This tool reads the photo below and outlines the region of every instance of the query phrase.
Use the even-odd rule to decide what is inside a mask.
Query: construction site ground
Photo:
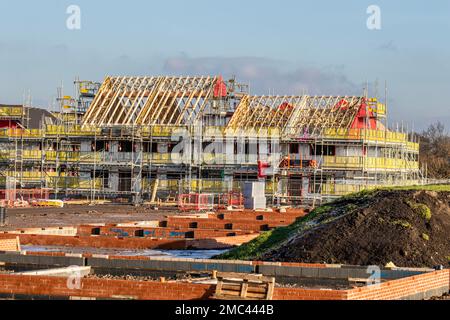
[[[158,209],[123,205],[69,206],[62,208],[31,208],[9,209],[7,213],[7,226],[0,230],[0,287],[0,299],[56,298],[131,299],[212,299],[220,288],[218,272],[234,276],[247,275],[272,279],[271,299],[283,300],[428,299],[445,296],[449,291],[449,269],[435,270],[434,266],[447,263],[449,215],[449,191],[411,190],[381,190],[348,196],[310,212],[306,209],[289,208],[266,210],[218,210],[206,213],[182,213],[176,208]],[[68,288],[66,276],[74,266],[83,272],[81,291]],[[380,267],[380,284],[372,287],[370,266],[374,264]],[[210,251],[208,256],[164,254],[168,251],[193,252]],[[385,264],[393,261],[398,267]],[[218,254],[221,259],[210,258]]]
[[[19,228],[35,228],[73,226],[75,225],[97,223],[120,223],[134,221],[161,220],[164,216],[177,214],[177,210],[154,210],[149,207],[137,207],[129,205],[96,205],[92,206],[84,205],[72,205],[62,208],[37,207],[31,208],[12,208],[7,210],[7,226],[0,227],[0,231],[4,231],[13,230]]]

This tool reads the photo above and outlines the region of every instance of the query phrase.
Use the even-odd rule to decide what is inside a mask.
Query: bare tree
[[[422,164],[426,163],[428,167],[428,174],[430,178],[450,178],[450,136],[446,132],[444,124],[437,122],[432,124],[424,131],[419,136],[421,137],[420,144],[420,160]]]

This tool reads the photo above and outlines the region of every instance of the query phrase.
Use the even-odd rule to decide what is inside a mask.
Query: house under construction
[[[84,81],[75,81],[77,92],[74,97],[65,96],[60,91],[58,101],[61,111],[36,113],[36,109],[29,106],[0,106],[0,184],[5,200],[34,198],[71,199],[122,199],[135,202],[177,199],[179,195],[192,193],[221,195],[240,192],[242,181],[264,180],[266,184],[266,197],[273,204],[305,204],[379,186],[420,183],[423,178],[419,165],[419,145],[413,136],[402,129],[388,129],[386,104],[364,94],[359,96],[254,96],[249,94],[248,87],[233,80],[224,81],[221,77],[159,77],[107,77],[102,84]]]

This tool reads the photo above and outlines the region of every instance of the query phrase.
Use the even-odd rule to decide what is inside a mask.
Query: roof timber
[[[83,124],[91,126],[126,126],[167,125],[171,126],[190,125],[201,119],[204,112],[210,108],[217,82],[221,81],[221,77],[173,77],[161,76],[159,77],[107,77],[103,83],[83,119]],[[303,136],[314,137],[321,136],[325,129],[344,129],[350,127],[361,105],[365,103],[365,98],[352,96],[256,96],[242,95],[238,105],[227,127],[227,133],[251,131],[258,133],[276,128],[284,137],[295,138]]]
[[[118,125],[187,125],[199,119],[213,95],[214,87],[219,77],[205,77],[107,77],[98,92],[95,98],[83,119],[83,125],[95,125],[99,126]]]
[[[234,114],[227,127],[227,133],[249,131],[258,133],[269,128],[277,128],[286,137],[296,138],[306,135],[315,137],[322,135],[325,129],[336,128],[349,128],[365,99],[364,97],[342,96],[244,96],[241,100]]]

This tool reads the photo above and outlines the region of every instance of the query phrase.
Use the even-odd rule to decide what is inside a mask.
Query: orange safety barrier
[[[183,194],[179,195],[178,202],[178,206],[179,210],[184,211],[195,211],[212,210],[214,207],[214,194],[204,194],[194,193],[192,194]]]
[[[232,206],[238,208],[243,208],[244,204],[244,199],[242,193],[238,192],[228,192],[230,193],[221,194],[219,195],[218,208],[220,209],[224,209],[230,206]]]
[[[23,207],[28,205],[32,202],[38,200],[49,200],[49,189],[22,189],[8,190],[2,189],[0,192],[0,202],[2,206],[9,207]]]

